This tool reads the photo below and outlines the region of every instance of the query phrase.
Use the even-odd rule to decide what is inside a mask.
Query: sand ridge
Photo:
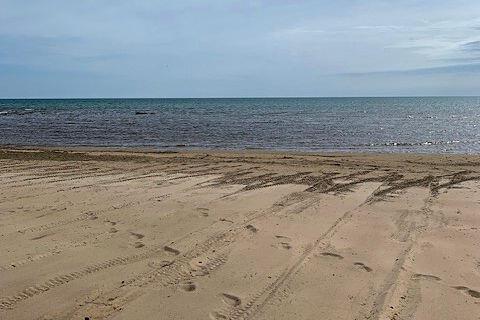
[[[480,312],[480,219],[479,212],[480,158],[476,156],[365,154],[326,154],[201,151],[160,153],[147,150],[1,149],[0,154],[0,228],[2,257],[0,263],[0,319],[201,319],[477,319]]]

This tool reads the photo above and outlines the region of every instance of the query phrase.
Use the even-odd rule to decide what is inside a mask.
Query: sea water
[[[164,150],[183,148],[202,149],[256,149],[302,151],[410,152],[425,153],[480,153],[480,97],[403,97],[399,98],[231,98],[209,99],[0,99],[0,145],[69,147],[75,146],[128,147],[142,147]]]

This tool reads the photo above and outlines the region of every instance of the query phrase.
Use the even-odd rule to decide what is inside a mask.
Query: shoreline
[[[94,146],[64,146],[60,147],[54,146],[44,146],[0,145],[0,152],[45,152],[58,153],[62,152],[75,153],[93,153],[118,154],[122,153],[133,154],[156,155],[169,154],[186,154],[239,155],[264,155],[279,156],[283,155],[321,157],[346,157],[350,156],[355,157],[365,157],[365,156],[394,158],[396,157],[404,159],[417,157],[436,158],[480,158],[480,153],[432,153],[410,152],[397,152],[341,151],[300,151],[288,150],[266,149],[232,149],[210,148],[189,148],[181,147],[169,149],[142,147],[116,147]]]

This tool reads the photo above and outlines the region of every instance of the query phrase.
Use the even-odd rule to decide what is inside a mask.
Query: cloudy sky
[[[238,0],[135,0],[0,0],[0,97],[206,97],[281,96],[386,96],[417,95],[480,95],[480,1],[476,0]]]

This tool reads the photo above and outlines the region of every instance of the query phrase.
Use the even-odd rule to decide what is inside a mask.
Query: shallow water
[[[237,99],[94,99],[0,100],[0,144],[39,146],[97,146],[120,147],[151,147],[161,149],[169,149],[184,146],[188,148],[233,149],[259,148],[264,149],[310,151],[369,151],[392,152],[447,153],[480,153],[480,97],[413,97],[409,98],[259,98]]]

